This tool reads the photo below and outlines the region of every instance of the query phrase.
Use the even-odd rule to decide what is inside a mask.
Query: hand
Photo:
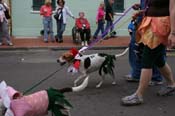
[[[139,10],[140,8],[140,4],[135,4],[131,7],[135,10]]]
[[[145,10],[140,10],[137,12],[133,13],[132,18],[133,19],[135,19],[139,16],[144,14],[145,12]]]
[[[168,38],[168,47],[170,48],[174,48],[175,46],[175,33],[173,32],[171,32]]]
[[[82,26],[82,29],[86,29],[86,25],[84,23]]]
[[[72,17],[75,21],[76,18],[73,16]]]

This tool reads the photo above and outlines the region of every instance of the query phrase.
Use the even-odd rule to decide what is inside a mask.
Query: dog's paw
[[[112,81],[112,85],[116,85],[116,84],[115,80],[113,83]]]
[[[101,84],[99,84],[95,86],[97,87],[95,88],[100,88],[101,86]]]

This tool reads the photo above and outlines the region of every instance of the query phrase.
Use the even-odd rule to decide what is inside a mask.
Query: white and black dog
[[[103,53],[99,53],[87,55],[84,55],[79,51],[74,48],[71,49],[71,50],[65,53],[58,58],[57,62],[61,64],[62,65],[66,63],[69,63],[70,65],[69,69],[68,67],[69,72],[78,72],[82,74],[74,81],[74,86],[77,86],[77,82],[81,79],[87,77],[89,77],[89,74],[95,71],[99,71],[99,75],[100,75],[102,79],[101,80],[96,86],[97,88],[101,86],[104,80],[105,73],[106,74],[110,74],[112,76],[113,80],[112,84],[116,84],[115,76],[113,71],[114,65],[114,61],[119,57],[125,55],[129,48],[126,48],[122,53],[114,55],[111,55]]]

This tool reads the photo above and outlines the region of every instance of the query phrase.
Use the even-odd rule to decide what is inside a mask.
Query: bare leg
[[[174,86],[175,88],[175,83],[173,78],[172,71],[169,65],[166,63],[164,67],[160,68],[160,71],[162,75],[163,75],[166,80],[168,85],[170,86]]]
[[[74,86],[77,86],[77,82],[88,75],[84,74],[83,74],[79,76],[74,82]]]
[[[142,69],[141,72],[141,76],[138,89],[137,89],[136,93],[138,96],[142,97],[144,93],[147,88],[152,76],[152,69]]]

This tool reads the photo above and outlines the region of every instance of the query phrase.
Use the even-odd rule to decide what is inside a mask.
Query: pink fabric
[[[49,102],[48,99],[48,95],[46,91],[40,91],[38,92],[37,92],[33,94],[26,96],[23,97],[26,102],[32,106],[32,113],[36,114],[33,116],[44,116],[42,115],[47,114],[48,106]]]
[[[34,116],[32,110],[32,106],[31,106],[23,99],[14,99],[16,100],[12,100],[11,103],[11,110],[13,111],[14,115],[15,116]]]
[[[46,91],[41,91],[37,92],[33,94],[27,96],[23,96],[22,98],[14,100],[12,100],[11,104],[11,108],[15,115],[16,116],[42,116],[46,114],[47,114],[48,106],[49,103],[48,99],[48,95]]]
[[[104,9],[100,7],[99,6],[98,12],[96,18],[97,23],[98,21],[103,19],[105,14]]]
[[[52,7],[50,6],[43,5],[40,9],[40,15],[42,15],[48,17],[52,15]]]
[[[8,86],[7,89],[8,94],[11,100],[12,100],[14,96],[18,96],[19,98],[20,94],[20,93],[12,87],[10,86]]]

